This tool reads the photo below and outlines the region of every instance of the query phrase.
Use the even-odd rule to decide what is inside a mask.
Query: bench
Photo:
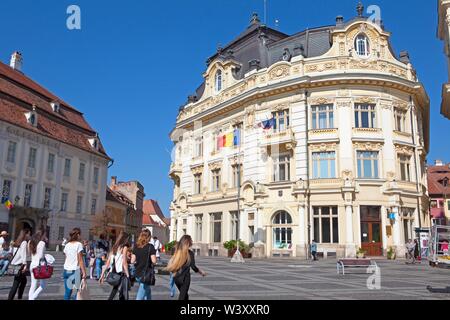
[[[375,261],[368,259],[340,259],[337,263],[337,273],[340,274],[342,270],[342,275],[345,275],[346,271],[346,267],[347,269],[356,268],[363,268],[367,269],[371,267],[373,267],[378,268],[378,267]]]
[[[335,257],[337,256],[337,252],[336,249],[333,249],[329,248],[330,249],[324,248],[318,248],[317,252],[318,256],[318,257],[322,257],[324,259],[328,259],[328,257]]]

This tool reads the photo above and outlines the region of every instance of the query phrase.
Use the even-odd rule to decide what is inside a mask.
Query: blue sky
[[[90,0],[1,0],[0,5],[0,61],[8,63],[11,52],[18,50],[24,54],[24,73],[82,111],[92,126],[99,131],[103,142],[110,156],[116,160],[109,175],[117,175],[120,180],[139,180],[144,184],[147,197],[158,200],[166,216],[172,195],[172,183],[168,178],[171,144],[168,135],[174,124],[179,107],[201,82],[206,59],[215,52],[218,44],[225,45],[247,27],[253,10],[263,15],[263,0],[176,0],[172,1],[154,0],[149,1],[135,0],[122,1]],[[447,69],[442,43],[436,38],[437,18],[436,1],[406,0],[363,1],[366,7],[372,4],[380,6],[386,29],[392,32],[392,44],[397,54],[402,50],[408,50],[413,64],[431,99],[431,151],[427,161],[432,162],[437,158],[450,162],[450,151],[447,140],[450,123],[439,114],[442,83],[447,82]],[[275,19],[279,20],[279,30],[289,34],[311,27],[334,24],[336,15],[343,15],[346,20],[355,16],[357,0],[268,0],[268,24],[273,27]],[[82,12],[82,31],[69,31],[66,27],[66,8],[72,4],[79,5]]]

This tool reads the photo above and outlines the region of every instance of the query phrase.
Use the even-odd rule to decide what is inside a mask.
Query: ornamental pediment
[[[382,149],[383,145],[383,143],[379,142],[354,142],[354,148],[359,150],[370,151],[379,151]]]

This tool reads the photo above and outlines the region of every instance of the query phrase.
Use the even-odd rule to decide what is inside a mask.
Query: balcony
[[[170,168],[169,175],[169,176],[173,177],[174,176],[180,176],[182,172],[182,167],[181,163],[172,163]]]
[[[290,128],[280,132],[275,132],[271,131],[270,133],[266,134],[264,138],[262,140],[261,146],[264,147],[281,146],[285,146],[287,150],[294,149],[296,145],[297,141],[296,143],[295,135],[292,129]]]

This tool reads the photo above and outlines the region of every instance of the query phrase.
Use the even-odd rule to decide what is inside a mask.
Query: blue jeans
[[[169,282],[170,290],[170,297],[174,297],[176,293],[174,277],[173,278],[173,273],[170,273],[170,278]]]
[[[0,276],[3,276],[6,272],[8,268],[10,261],[8,260],[1,260],[0,263],[0,268],[1,268],[0,272]]]
[[[71,300],[76,300],[76,295],[72,296],[73,291],[78,289],[81,283],[81,270],[71,271],[64,270],[63,276],[64,282],[65,291],[64,300],[68,301]]]
[[[103,260],[100,258],[96,258],[95,264],[95,268],[96,274],[97,279],[100,279],[102,272]]]
[[[141,282],[140,278],[136,278],[137,283],[139,283],[139,289],[138,291],[136,300],[138,301],[147,300],[151,300],[151,286],[149,285],[147,285]]]

